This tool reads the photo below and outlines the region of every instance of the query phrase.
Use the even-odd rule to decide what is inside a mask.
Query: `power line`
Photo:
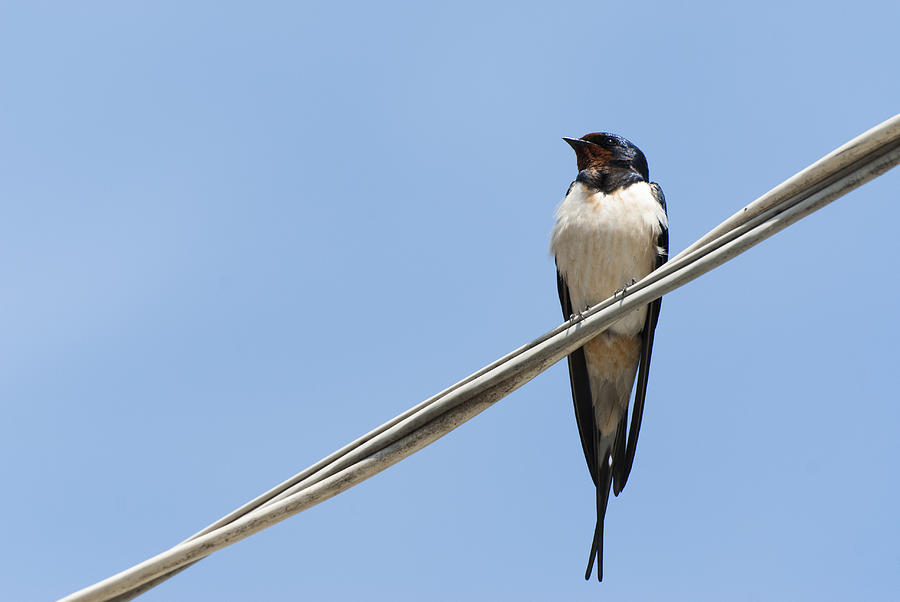
[[[697,278],[827,204],[900,163],[900,114],[855,138],[752,202],[628,290],[603,302],[419,404],[335,452],[170,549],[131,568],[63,598],[63,602],[125,600],[133,598],[208,555],[332,497],[383,470],[450,432],[596,336],[625,314]]]

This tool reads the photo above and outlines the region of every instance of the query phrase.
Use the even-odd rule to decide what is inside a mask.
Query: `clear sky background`
[[[839,145],[900,110],[895,2],[813,3],[471,3],[3,2],[0,6],[0,420],[0,600],[45,600],[70,593],[152,556],[387,419],[561,322],[549,242],[552,214],[576,172],[573,152],[560,138],[601,130],[622,134],[642,148],[668,199],[672,251],[676,253],[745,204]],[[565,364],[558,364],[474,420],[422,452],[344,494],[202,561],[146,596],[146,600],[457,600],[895,600],[900,587],[900,406],[897,393],[898,289],[896,254],[900,169],[883,176],[701,279],[664,298],[640,443],[629,487],[609,504],[604,583],[582,580],[594,522],[593,492],[575,426]]]

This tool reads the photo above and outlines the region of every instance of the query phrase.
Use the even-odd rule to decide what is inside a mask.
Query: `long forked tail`
[[[596,484],[596,505],[597,519],[590,551],[588,563],[584,578],[589,581],[595,559],[597,563],[597,575],[598,581],[602,581],[603,573],[603,535],[605,514],[608,502],[612,478],[609,447],[602,448],[599,433],[596,431],[595,448],[597,452],[596,465],[598,469]]]
[[[598,566],[597,571],[598,581],[602,581],[603,565],[603,522],[601,518],[596,524],[587,567],[585,574],[585,579],[589,581],[596,556]]]

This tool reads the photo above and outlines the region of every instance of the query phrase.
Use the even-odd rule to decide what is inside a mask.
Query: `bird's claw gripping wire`
[[[621,288],[616,290],[613,295],[613,298],[617,298],[621,296],[623,298],[625,297],[628,287],[629,287],[637,283],[636,279],[632,278],[630,282]]]
[[[569,319],[571,321],[580,321],[584,319],[584,314],[590,309],[591,305],[587,305],[576,313],[570,314]]]

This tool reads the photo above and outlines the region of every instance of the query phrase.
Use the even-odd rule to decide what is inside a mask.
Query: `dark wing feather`
[[[636,447],[641,424],[648,379],[653,342],[661,306],[661,298],[649,304],[647,315],[642,333],[642,341],[640,359],[637,377],[634,406],[628,435],[624,461],[617,464],[614,468],[615,473],[613,487],[614,494],[618,495],[625,486],[633,464]],[[667,225],[662,224],[662,228],[657,240],[657,245],[660,250],[657,259],[657,269],[667,260],[669,245]],[[665,198],[661,189],[656,183],[651,183],[650,187],[655,198],[666,212]]]
[[[568,363],[571,387],[578,429],[588,467],[594,483],[598,484],[595,435],[596,427],[585,356],[583,348],[579,348],[568,356]],[[557,270],[557,280],[559,297],[564,320],[568,320],[574,313],[567,285],[561,273]]]

